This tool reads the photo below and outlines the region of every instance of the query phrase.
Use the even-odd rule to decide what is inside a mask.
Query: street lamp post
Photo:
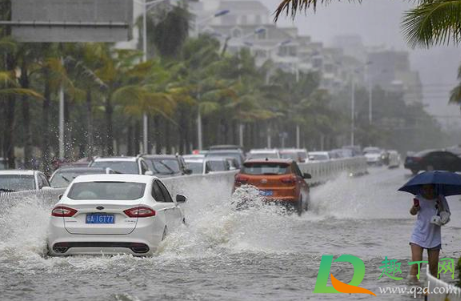
[[[200,25],[204,24],[210,21],[214,18],[223,16],[229,13],[231,11],[227,10],[221,10],[214,14],[201,20],[196,20],[195,25],[195,30],[198,38],[200,35]],[[200,109],[200,92],[199,90],[198,98],[199,102],[197,118],[197,131],[198,145],[198,149],[201,150],[203,149],[203,145],[202,126],[202,119]]]
[[[355,87],[355,80],[352,76],[352,85],[351,104],[351,146],[354,146],[355,142]]]
[[[145,0],[142,2],[135,0],[134,2],[139,5],[143,6],[143,62],[147,62],[147,12],[148,8],[153,7],[165,1],[166,0],[156,0],[148,2],[149,1]],[[148,117],[147,113],[143,113],[143,152],[147,154],[148,152],[149,154],[148,145]]]

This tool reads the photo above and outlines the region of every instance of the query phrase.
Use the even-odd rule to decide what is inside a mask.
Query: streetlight
[[[198,38],[200,35],[200,25],[204,24],[208,22],[217,17],[220,17],[226,15],[231,11],[226,9],[217,12],[208,17],[203,18],[205,19],[200,20],[196,20],[195,25],[196,33]],[[202,121],[200,109],[200,100],[201,96],[199,91],[198,95],[199,103],[197,118],[197,127],[198,145],[198,149],[201,150],[203,149],[202,125]]]
[[[145,0],[142,2],[135,0],[134,1],[135,3],[142,6],[143,8],[143,62],[147,62],[147,12],[148,8],[151,8],[159,4],[164,2],[166,0],[156,0],[148,2]],[[148,145],[148,116],[145,112],[143,115],[143,152],[147,154],[148,152],[149,154]]]

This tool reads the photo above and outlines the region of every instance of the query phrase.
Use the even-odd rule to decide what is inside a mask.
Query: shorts
[[[410,242],[409,245],[415,245],[420,247],[429,251],[434,250],[440,250],[442,249],[442,245],[440,244],[437,246],[432,248],[428,248],[422,247],[417,244],[413,243]]]

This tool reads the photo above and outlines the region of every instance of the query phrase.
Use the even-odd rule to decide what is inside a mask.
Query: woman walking
[[[417,219],[410,241],[412,257],[412,261],[422,261],[424,248],[427,250],[430,273],[435,277],[438,277],[438,270],[439,254],[442,246],[441,235],[441,226],[448,223],[450,210],[446,198],[442,195],[437,195],[436,186],[431,184],[420,185],[421,188],[420,193],[416,195],[413,206],[410,210],[410,215],[417,215]],[[415,264],[411,266],[410,277],[415,279],[419,272],[418,265]]]

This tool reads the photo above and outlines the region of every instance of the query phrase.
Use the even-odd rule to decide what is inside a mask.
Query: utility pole
[[[351,146],[354,146],[355,142],[355,80],[356,79],[352,78],[352,85],[351,104]]]

